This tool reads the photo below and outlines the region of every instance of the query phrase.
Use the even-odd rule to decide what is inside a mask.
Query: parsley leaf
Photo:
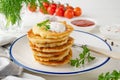
[[[86,61],[89,62],[95,59],[96,58],[90,55],[90,50],[86,47],[88,46],[84,45],[82,47],[83,51],[79,54],[79,58],[73,59],[70,61],[70,64],[73,66],[78,67],[85,64]]]
[[[48,23],[50,22],[48,18],[47,20],[46,20],[42,22],[37,24],[38,27],[43,27],[41,26],[45,27],[46,30],[50,29],[50,25]]]
[[[113,70],[113,72],[109,73],[111,72],[102,73],[99,75],[98,80],[119,80],[120,78],[120,71]]]

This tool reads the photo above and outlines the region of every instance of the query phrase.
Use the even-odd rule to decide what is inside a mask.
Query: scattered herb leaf
[[[84,45],[82,47],[83,51],[79,54],[79,58],[73,59],[70,61],[71,65],[77,67],[78,67],[85,64],[86,61],[89,62],[95,59],[96,58],[90,55],[90,50],[86,47],[88,46]]]
[[[98,78],[98,80],[119,80],[120,78],[120,71],[112,70],[114,71],[110,73],[110,72],[105,73],[101,73]]]

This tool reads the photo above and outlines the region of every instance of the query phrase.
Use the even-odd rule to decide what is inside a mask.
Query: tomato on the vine
[[[65,10],[64,5],[60,4],[58,4],[55,14],[55,15],[63,17],[64,16],[64,12]]]
[[[47,10],[49,6],[49,2],[43,2],[42,5],[44,6],[40,6],[40,10],[39,8],[40,12],[41,12],[45,14],[47,14]]]
[[[42,3],[45,9],[46,9],[46,11],[49,6],[49,2],[44,2]]]
[[[66,10],[68,9],[72,9],[73,11],[74,8],[68,4],[67,3]]]
[[[74,11],[71,9],[67,9],[64,13],[64,17],[69,18],[70,19],[74,17]]]
[[[54,14],[57,7],[57,4],[53,3],[51,3],[47,10],[47,12],[51,15],[53,15]]]
[[[57,7],[58,8],[62,8],[64,11],[65,7],[64,5],[59,3]]]
[[[28,6],[28,10],[32,12],[36,12],[37,6],[29,3]]]
[[[48,7],[47,12],[49,13],[47,14],[53,15],[54,14],[56,9],[52,7]]]
[[[76,7],[75,9],[74,7],[74,16],[80,16],[82,13],[82,11],[80,7]]]
[[[58,16],[62,16],[60,17],[64,16],[64,9],[60,7],[58,9],[57,7],[55,14]]]
[[[55,10],[57,8],[57,4],[55,3],[51,3],[50,7],[54,8]]]

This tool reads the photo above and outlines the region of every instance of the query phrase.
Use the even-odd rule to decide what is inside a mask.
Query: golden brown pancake
[[[60,61],[56,60],[44,61],[40,61],[40,60],[35,57],[37,56],[34,56],[36,61],[37,61],[41,64],[47,65],[50,66],[57,66],[67,64],[70,60],[72,56],[72,50],[70,50],[69,54],[66,56],[61,60]]]
[[[56,42],[48,43],[36,43],[30,42],[33,44],[38,47],[53,47],[60,46],[66,43],[67,43],[68,39],[65,40]]]
[[[69,36],[69,34],[73,31],[73,27],[65,23],[67,22],[64,21],[60,23],[63,23],[65,25],[66,29],[65,31],[60,33],[56,32],[55,32],[41,28],[37,26],[37,25],[32,28],[34,34],[40,35],[42,38],[52,38],[56,39],[66,37],[64,36]]]
[[[63,59],[63,58],[69,54],[70,49],[67,50],[67,51],[62,54],[56,56],[48,57],[44,57],[38,56],[38,55],[34,53],[35,58],[40,61],[46,61],[55,60],[59,61]]]
[[[35,35],[32,31],[32,29],[30,29],[27,34],[27,36],[30,42],[35,43],[53,43],[57,42],[64,41],[69,38],[67,37],[69,36],[61,37],[63,38],[54,39],[50,38],[52,39],[43,38],[39,35]]]
[[[33,53],[37,56],[44,57],[50,57],[62,55],[68,52],[70,50],[68,49],[67,49],[61,52],[40,52],[33,49],[32,48]]]
[[[35,51],[46,52],[60,52],[65,50],[71,47],[73,43],[74,39],[73,41],[73,38],[70,37],[68,41],[68,42],[63,45],[55,47],[38,47],[31,43],[30,44],[31,48],[37,50]]]

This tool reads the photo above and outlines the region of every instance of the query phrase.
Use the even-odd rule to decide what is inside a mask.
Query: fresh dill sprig
[[[18,21],[18,24],[21,20],[21,16],[20,13],[24,2],[27,6],[30,2],[31,6],[32,6],[36,5],[37,7],[37,4],[42,7],[43,7],[43,5],[38,3],[36,3],[41,1],[41,3],[44,1],[48,1],[48,0],[0,0],[0,13],[4,15],[7,21],[6,24],[7,22],[6,26],[9,26],[11,23],[13,25],[17,23]]]
[[[79,54],[79,58],[73,59],[70,61],[70,64],[73,66],[78,67],[85,64],[86,61],[89,62],[95,59],[96,58],[90,55],[90,50],[86,47],[88,46],[84,45],[82,47],[83,51]]]
[[[0,0],[0,13],[4,14],[7,21],[7,24],[5,25],[10,25],[11,22],[12,25],[16,23],[16,22],[21,20],[20,13],[20,11],[22,7],[22,0]]]

